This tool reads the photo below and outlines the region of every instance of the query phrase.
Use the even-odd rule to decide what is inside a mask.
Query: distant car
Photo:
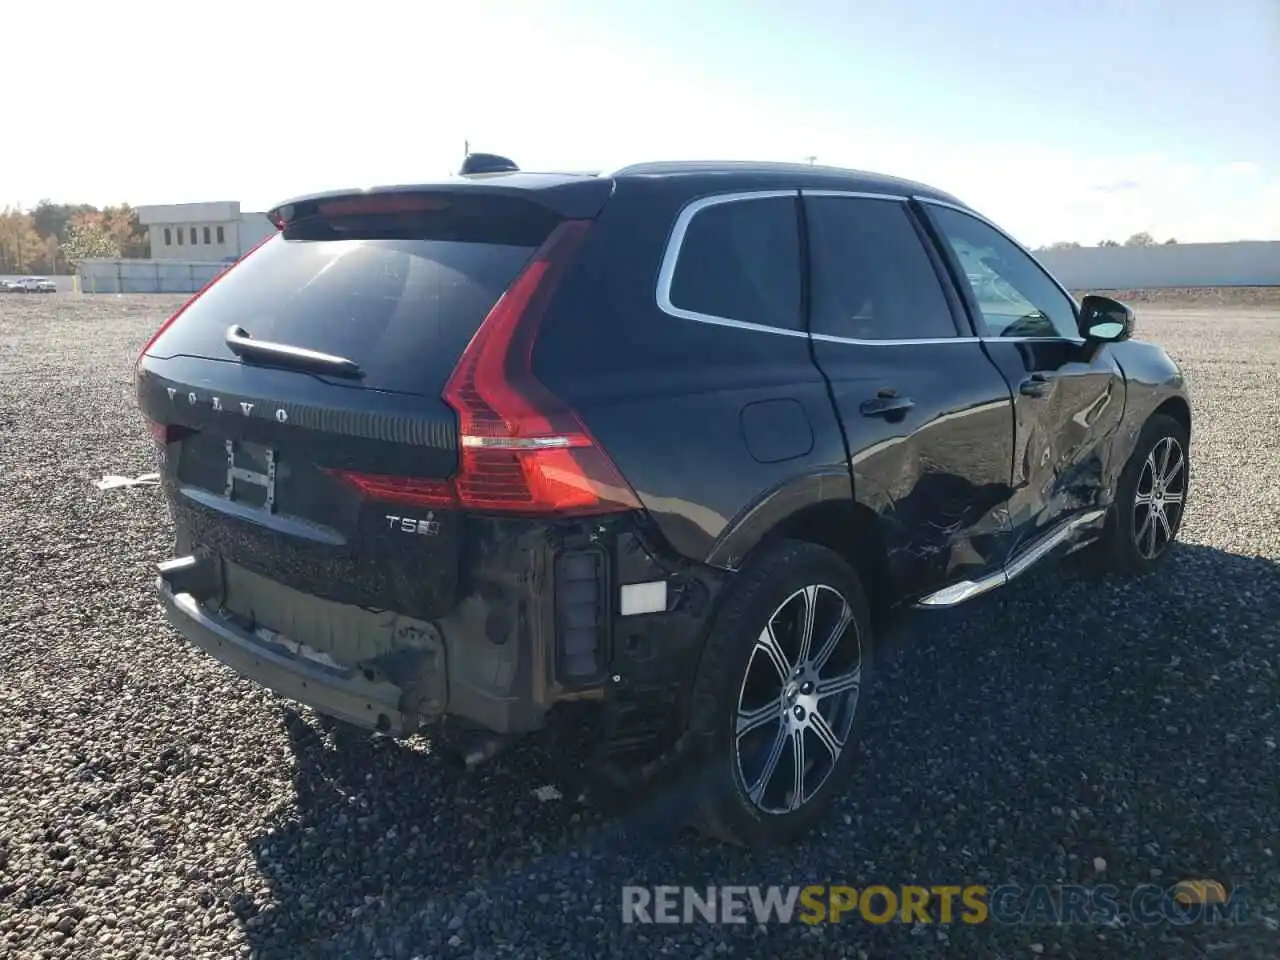
[[[6,288],[8,292],[27,293],[55,293],[57,288],[55,282],[44,277],[34,276],[28,276],[6,282]]]

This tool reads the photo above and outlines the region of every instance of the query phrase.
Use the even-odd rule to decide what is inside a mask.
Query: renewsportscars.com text
[[[622,918],[624,923],[664,924],[717,923],[835,923],[855,920],[869,923],[1006,924],[1155,925],[1159,924],[1186,925],[1244,920],[1246,911],[1246,891],[1238,886],[1230,895],[1215,881],[1185,881],[1167,888],[1145,883],[1125,892],[1113,885],[1001,885],[868,886],[861,889],[846,885],[685,887],[679,886],[627,886],[622,889]]]

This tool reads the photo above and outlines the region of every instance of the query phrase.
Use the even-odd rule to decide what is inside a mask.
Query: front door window
[[[1001,233],[975,217],[950,208],[930,205],[930,214],[957,260],[978,308],[983,329],[978,332],[987,337],[1038,337],[1078,339],[1075,306],[1030,255]]]

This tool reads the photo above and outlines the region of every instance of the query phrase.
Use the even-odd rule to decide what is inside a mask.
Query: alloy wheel
[[[1173,436],[1165,436],[1156,443],[1147,456],[1138,479],[1134,501],[1133,535],[1135,547],[1144,560],[1153,560],[1163,553],[1176,536],[1182,517],[1187,486],[1187,471],[1186,458],[1182,447]]]
[[[752,804],[766,814],[794,813],[814,797],[830,775],[849,741],[859,697],[862,674],[862,639],[850,603],[837,589],[820,583],[797,590],[774,611],[755,641],[739,693],[734,732],[734,752],[740,780]]]

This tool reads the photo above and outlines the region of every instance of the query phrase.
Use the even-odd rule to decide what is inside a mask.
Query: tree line
[[[100,209],[88,204],[61,204],[42,199],[30,212],[6,206],[0,213],[0,274],[56,274],[73,272],[79,261],[91,258],[150,258],[150,244],[148,234],[140,225],[136,210],[124,203]],[[1123,244],[1113,240],[1102,240],[1099,247],[1148,247],[1158,245],[1149,232],[1132,234]],[[1038,249],[1045,250],[1080,248],[1083,244],[1073,241],[1059,241]],[[1176,238],[1168,238],[1164,245],[1177,244]]]
[[[29,211],[6,206],[0,213],[0,274],[58,274],[72,272],[79,261],[90,258],[147,258],[151,255],[147,232],[141,227],[135,210],[127,204],[99,208],[86,204],[64,204],[43,200]]]
[[[1122,244],[1114,240],[1102,240],[1096,246],[1107,248],[1111,248],[1123,246],[1128,247],[1149,247],[1157,245],[1157,242],[1150,233],[1143,231],[1132,235]],[[1041,248],[1050,250],[1079,248],[1083,245],[1074,241],[1060,241]],[[1177,238],[1168,238],[1162,245],[1177,245]]]

